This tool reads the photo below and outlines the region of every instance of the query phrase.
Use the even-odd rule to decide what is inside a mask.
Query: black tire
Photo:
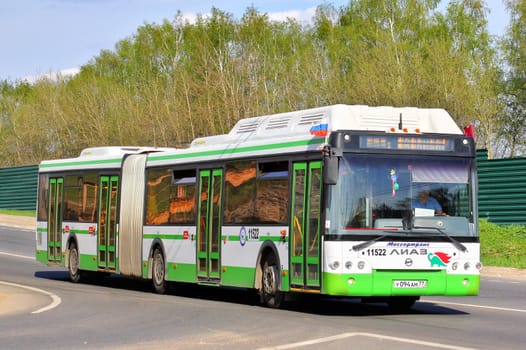
[[[68,261],[69,277],[71,282],[76,283],[80,282],[81,276],[81,272],[79,268],[80,259],[79,256],[78,249],[75,243],[72,243],[70,246]]]
[[[261,294],[263,303],[267,306],[273,308],[280,308],[284,296],[283,292],[279,291],[280,273],[279,269],[275,263],[270,264],[268,258],[264,263],[263,267],[262,276],[262,283]]]
[[[419,300],[419,297],[416,297],[411,296],[407,297],[390,297],[388,301],[388,305],[391,311],[396,312],[406,312],[414,305],[417,300]]]
[[[166,280],[165,282],[166,269],[164,257],[162,251],[158,248],[156,248],[153,255],[152,268],[152,284],[155,292],[159,294],[164,294],[166,291]]]

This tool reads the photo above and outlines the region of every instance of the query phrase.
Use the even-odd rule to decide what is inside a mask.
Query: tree
[[[512,120],[497,119],[501,101],[512,101],[512,98],[498,100],[500,89],[498,64],[492,39],[487,32],[485,3],[479,0],[452,0],[443,14],[436,11],[440,0],[354,0],[339,9],[327,4],[318,7],[313,25],[303,25],[293,19],[274,21],[250,6],[238,21],[230,14],[213,7],[209,16],[199,16],[195,22],[184,21],[181,13],[159,24],[146,23],[130,36],[118,42],[113,50],[104,50],[81,68],[81,72],[73,78],[39,82],[35,85],[11,84],[0,85],[0,152],[3,162],[10,165],[26,164],[48,158],[77,156],[82,148],[109,145],[181,146],[200,136],[226,133],[242,118],[339,103],[446,108],[461,126],[478,119],[479,145],[491,148],[502,123],[516,130]],[[30,131],[22,126],[35,126]]]
[[[502,49],[506,64],[507,70],[504,85],[502,99],[505,107],[500,117],[500,121],[504,125],[499,135],[504,140],[505,148],[504,153],[512,157],[526,153],[526,25],[526,0],[507,0],[506,5],[510,13],[510,24],[504,37],[502,43]]]

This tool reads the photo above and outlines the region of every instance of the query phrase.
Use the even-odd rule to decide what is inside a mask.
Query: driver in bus
[[[427,184],[421,187],[415,200],[413,200],[412,208],[431,209],[435,210],[435,215],[445,215],[440,204],[434,197],[430,196],[430,188]]]

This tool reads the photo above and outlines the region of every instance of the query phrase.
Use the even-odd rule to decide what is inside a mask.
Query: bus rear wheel
[[[160,249],[156,248],[153,255],[152,268],[152,282],[154,291],[160,294],[164,294],[166,290],[166,283],[165,278],[166,270],[164,257]]]
[[[70,247],[68,263],[69,275],[70,281],[76,283],[80,281],[81,275],[79,265],[80,262],[79,257],[78,249],[75,243],[72,243]]]
[[[283,292],[279,291],[279,269],[274,263],[270,264],[268,260],[266,260],[263,266],[262,281],[262,291],[261,289],[262,300],[266,306],[273,308],[279,308],[283,300]]]

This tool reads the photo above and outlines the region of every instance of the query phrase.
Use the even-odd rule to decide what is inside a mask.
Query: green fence
[[[515,224],[526,225],[526,157],[498,159],[487,160],[487,150],[479,150],[477,153],[478,173],[479,191],[478,201],[480,218],[486,218],[490,221],[497,224]]]
[[[30,166],[26,166],[10,168],[0,168],[0,209],[35,210],[36,206],[37,190],[38,168],[37,164]]]

